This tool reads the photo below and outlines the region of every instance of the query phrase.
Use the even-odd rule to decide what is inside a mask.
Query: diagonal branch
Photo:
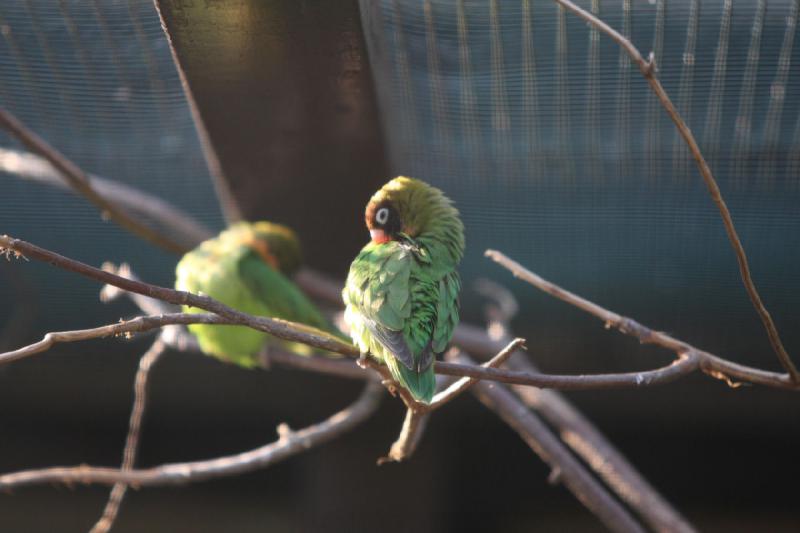
[[[88,175],[71,161],[52,147],[46,141],[30,130],[13,115],[4,109],[0,107],[0,126],[7,131],[33,153],[40,155],[46,159],[56,170],[62,174],[69,184],[99,208],[102,214],[112,219],[125,229],[149,242],[174,253],[185,253],[188,249],[157,231],[140,223],[105,197],[97,192],[92,186]]]
[[[135,217],[155,222],[159,230],[168,233],[174,241],[187,248],[192,248],[201,242],[213,236],[211,231],[184,211],[160,197],[148,193],[124,183],[83,172],[88,178],[89,186],[109,202]],[[21,179],[69,190],[81,195],[47,160],[40,156],[26,151],[16,150],[0,147],[0,170]]]
[[[150,371],[166,350],[166,344],[158,337],[140,360],[134,383],[135,398],[129,422],[129,427],[123,455],[122,471],[131,471],[135,465],[139,445],[142,420],[146,409],[148,380]],[[113,486],[106,505],[100,518],[90,531],[90,533],[107,533],[114,524],[128,487],[122,483],[117,483]]]
[[[594,15],[568,0],[553,0],[558,4],[578,16],[610,37],[623,48],[637,66],[678,130],[691,152],[710,195],[719,210],[727,235],[736,257],[741,277],[747,293],[765,328],[771,345],[781,364],[788,373],[792,382],[800,382],[800,374],[783,345],[775,324],[763,303],[753,281],[745,251],[734,225],[732,217],[710,168],[703,155],[691,131],[677,110],[657,77],[657,71],[653,54],[646,60],[632,43],[625,37]]]
[[[681,357],[668,367],[662,368],[655,378],[661,380],[673,379],[693,365],[713,377],[725,380],[730,384],[734,384],[730,378],[738,379],[764,385],[797,390],[800,386],[787,374],[780,374],[749,367],[728,361],[673,337],[665,333],[653,330],[630,318],[619,315],[562,288],[544,279],[498,251],[487,250],[485,255],[510,271],[514,276],[527,282],[546,293],[587,312],[602,320],[609,327],[614,327],[623,333],[634,337],[644,344],[656,344],[674,352]]]
[[[612,531],[621,532],[644,532],[642,526],[633,518],[628,510],[607,491],[569,451],[566,447],[527,406],[505,387],[483,382],[479,382],[472,391],[484,405],[493,411],[520,436],[531,449],[546,463],[553,469],[554,479],[560,480],[572,493]],[[469,359],[462,358],[462,362],[469,363]]]
[[[292,431],[282,425],[279,429],[279,440],[243,453],[208,460],[166,464],[152,468],[129,470],[87,466],[44,468],[0,475],[0,491],[45,483],[113,485],[119,483],[135,487],[175,485],[181,485],[263,469],[285,459],[327,442],[350,430],[370,417],[378,408],[383,391],[379,384],[370,382],[365,387],[359,398],[354,403],[319,423],[297,431]]]

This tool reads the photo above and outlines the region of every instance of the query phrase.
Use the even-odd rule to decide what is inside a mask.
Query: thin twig
[[[427,406],[427,410],[430,411],[438,409],[476,384],[482,378],[470,377],[463,377],[458,380],[442,391],[435,395],[430,405]],[[525,350],[525,340],[521,338],[517,338],[510,341],[504,348],[488,361],[480,365],[479,367],[495,369],[501,366],[515,353],[519,350]],[[438,363],[436,367],[441,367],[443,363]]]
[[[112,219],[125,229],[149,242],[173,253],[185,253],[188,249],[157,231],[140,223],[92,188],[90,180],[87,174],[71,161],[19,121],[16,117],[4,109],[0,107],[0,126],[23,144],[28,150],[45,158],[56,170],[62,174],[69,184],[100,209],[102,214]]]
[[[690,129],[682,118],[658,79],[656,66],[653,54],[646,60],[632,43],[625,37],[594,15],[568,0],[553,0],[609,36],[623,48],[637,66],[675,125],[691,152],[710,195],[719,210],[728,238],[735,253],[741,277],[747,293],[765,328],[771,345],[781,364],[788,373],[791,381],[796,382],[800,381],[800,374],[785,349],[773,320],[764,305],[753,281],[747,257],[733,222],[731,214],[723,198],[719,187]]]
[[[122,471],[131,471],[135,465],[140,438],[142,422],[146,408],[148,385],[148,378],[151,370],[165,351],[166,345],[159,337],[141,358],[134,382],[134,402],[129,421],[129,427],[123,454]],[[118,482],[113,487],[106,505],[100,518],[90,531],[90,533],[106,533],[110,530],[114,523],[127,490],[127,485]]]
[[[379,384],[370,381],[355,403],[319,423],[294,432],[283,425],[279,429],[279,439],[273,443],[239,454],[200,461],[172,463],[145,469],[126,470],[91,466],[57,467],[29,470],[0,475],[0,491],[45,483],[113,485],[119,483],[134,487],[180,485],[227,476],[232,476],[265,468],[294,455],[323,444],[353,428],[371,416],[378,408],[384,390]]]
[[[682,357],[671,365],[654,372],[658,372],[657,379],[673,379],[679,375],[687,373],[697,367],[713,377],[724,380],[730,385],[735,385],[731,378],[774,387],[798,390],[800,386],[787,374],[779,374],[737,364],[721,358],[662,332],[655,331],[630,318],[619,315],[562,288],[544,279],[498,251],[487,250],[485,255],[510,271],[514,276],[527,282],[546,293],[590,313],[604,322],[607,328],[614,327],[623,333],[637,338],[641,343],[658,345],[674,352]]]
[[[585,468],[551,432],[544,423],[504,386],[481,382],[471,389],[481,402],[492,410],[522,438],[540,458],[552,468],[556,479],[560,481],[591,511],[612,531],[623,532],[644,532],[643,528],[639,525],[626,508],[617,501]],[[470,363],[469,358],[462,358],[463,363]]]

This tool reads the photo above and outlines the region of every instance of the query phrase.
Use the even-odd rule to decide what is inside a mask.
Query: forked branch
[[[657,76],[657,70],[653,54],[646,60],[632,43],[624,36],[593,14],[578,6],[569,0],[553,0],[558,4],[581,18],[610,37],[623,48],[637,66],[678,130],[681,136],[689,148],[711,197],[719,211],[729,240],[735,254],[744,287],[765,328],[771,345],[781,364],[788,373],[790,381],[797,383],[800,379],[800,374],[784,347],[775,324],[763,303],[751,275],[748,259],[733,222],[731,214],[723,198],[719,187],[690,129],[679,113],[661,84]]]

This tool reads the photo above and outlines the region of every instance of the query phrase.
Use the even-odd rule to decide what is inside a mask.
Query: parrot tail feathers
[[[386,358],[386,363],[394,380],[402,387],[409,391],[415,400],[426,404],[430,403],[435,392],[436,382],[434,368],[434,364],[430,364],[424,371],[417,372],[408,368],[395,358],[391,356]]]

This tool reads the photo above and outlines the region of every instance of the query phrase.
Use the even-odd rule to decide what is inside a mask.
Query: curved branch
[[[149,227],[142,224],[99,193],[92,186],[89,176],[75,164],[49,145],[46,141],[30,130],[13,115],[4,109],[0,107],[0,126],[8,132],[32,152],[42,156],[67,180],[70,185],[100,209],[102,214],[112,219],[125,229],[151,243],[171,252],[181,254],[187,252],[187,248]]]
[[[788,373],[792,382],[800,382],[800,374],[784,347],[777,329],[758,292],[752,278],[746,254],[733,222],[731,214],[723,198],[718,185],[690,129],[677,110],[658,79],[653,54],[646,61],[636,47],[625,37],[594,15],[568,0],[553,0],[558,4],[570,11],[609,36],[622,47],[639,68],[642,74],[668,114],[691,152],[710,195],[717,207],[720,214],[728,237],[736,257],[742,280],[747,293],[766,330],[771,345],[781,364]]]
[[[552,296],[578,308],[602,320],[607,328],[614,327],[623,333],[637,338],[641,343],[658,345],[683,356],[690,356],[690,360],[707,374],[732,384],[728,376],[758,384],[780,388],[800,390],[800,383],[793,381],[790,375],[766,371],[734,363],[697,348],[660,331],[655,331],[634,320],[610,311],[555,284],[539,276],[498,251],[487,250],[485,255],[508,270],[516,277]],[[659,370],[666,372],[667,376],[658,379],[670,379],[676,370],[668,371],[669,366]]]
[[[114,204],[134,217],[142,217],[150,221],[156,222],[160,230],[167,232],[180,246],[190,249],[214,235],[211,231],[178,207],[159,197],[123,183],[86,173],[89,186],[110,203]],[[0,147],[0,171],[31,181],[73,191],[80,194],[46,159],[32,153]]]
[[[327,442],[353,428],[365,420],[377,410],[384,391],[379,384],[369,382],[356,402],[319,423],[297,431],[289,430],[284,424],[278,428],[279,439],[273,443],[239,454],[207,460],[166,464],[151,468],[131,470],[86,466],[44,468],[0,475],[0,491],[45,483],[113,485],[119,483],[133,487],[179,485],[239,474],[265,468],[287,458]]]

